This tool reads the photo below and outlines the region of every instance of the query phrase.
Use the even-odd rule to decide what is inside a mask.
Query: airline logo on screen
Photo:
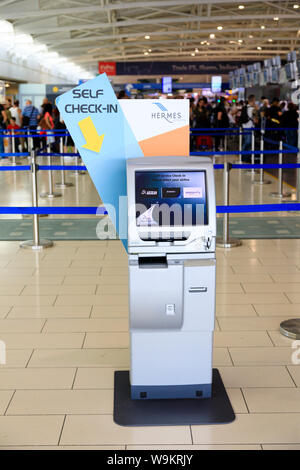
[[[156,102],[152,104],[157,107],[162,112],[152,112],[151,117],[153,119],[164,119],[171,124],[176,122],[183,121],[181,112],[169,112],[167,108],[161,103],[157,102]]]

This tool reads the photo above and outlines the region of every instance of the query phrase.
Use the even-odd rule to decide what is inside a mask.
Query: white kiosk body
[[[216,268],[215,249],[216,227],[216,209],[213,165],[211,159],[195,157],[145,157],[127,160],[128,220],[129,292],[131,359],[130,381],[132,399],[206,398],[211,396],[212,376],[212,354],[215,308],[215,286]]]

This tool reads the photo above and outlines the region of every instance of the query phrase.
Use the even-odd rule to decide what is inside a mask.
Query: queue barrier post
[[[86,171],[82,170],[75,170],[71,172],[73,176],[84,175],[86,174]],[[75,166],[79,166],[79,163],[77,155],[75,161]],[[77,150],[75,146],[74,149],[74,153],[77,153]]]
[[[260,142],[260,164],[263,165],[264,163],[264,130],[261,131]],[[271,181],[267,180],[264,179],[264,170],[265,169],[261,168],[259,170],[259,180],[255,181],[252,182],[255,184],[262,185],[271,183]]]
[[[37,251],[43,250],[44,248],[48,248],[54,245],[51,240],[44,239],[40,239],[39,228],[39,214],[33,214],[33,240],[28,240],[20,243],[20,247],[25,249],[29,249]],[[38,166],[36,163],[36,151],[32,149],[30,154],[31,164],[32,193],[32,206],[36,209],[38,206],[37,181],[37,176]]]
[[[272,192],[271,191],[270,196],[276,198],[287,198],[291,197],[291,193],[284,193],[283,190],[283,169],[279,167],[278,172],[278,192]],[[283,163],[283,153],[282,155],[283,144],[282,139],[279,144],[279,162],[278,162],[281,166]]]
[[[243,243],[239,239],[229,238],[229,213],[223,213],[223,234],[222,238],[217,238],[216,246],[222,248],[230,248],[239,246]],[[230,179],[229,176],[231,167],[232,169],[232,164],[224,161],[223,180],[223,202],[224,206],[228,206],[230,197],[229,190],[229,183]]]
[[[52,170],[48,170],[48,192],[45,192],[41,194],[40,195],[41,198],[47,198],[52,199],[57,197],[61,197],[63,195],[60,193],[54,192],[53,189],[53,175]],[[47,153],[49,154],[47,157],[47,163],[50,167],[52,163],[52,159],[50,153],[50,145],[51,144],[47,143]]]
[[[12,130],[11,137],[12,135],[11,140],[11,147],[12,153],[15,154],[15,147],[16,147],[15,145],[14,130]],[[15,166],[18,164],[20,164],[21,163],[16,161],[16,156],[14,155],[12,157],[12,165]]]
[[[239,159],[238,163],[241,164],[242,164],[242,153],[241,155],[242,149],[242,141],[243,137],[242,130],[244,128],[240,127],[239,130]]]
[[[65,172],[65,170],[61,170],[61,182],[56,183],[55,186],[63,189],[66,188],[74,186],[73,183],[69,182],[66,181]],[[61,165],[64,166],[63,143],[63,137],[60,137],[59,141],[60,151],[61,155],[60,160]]]

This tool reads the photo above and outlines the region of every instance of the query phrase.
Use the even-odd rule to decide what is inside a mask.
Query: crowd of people
[[[243,136],[243,141],[242,150],[247,151],[251,150],[251,128],[266,129],[266,135],[276,141],[283,138],[288,145],[297,147],[298,131],[297,133],[299,117],[297,107],[291,102],[281,101],[275,97],[270,103],[266,97],[262,96],[258,104],[254,95],[250,95],[246,101],[242,100],[237,103],[231,103],[224,97],[217,99],[215,103],[209,103],[206,97],[200,97],[197,102],[192,97],[190,100],[190,127],[194,129],[203,129],[199,132],[200,136],[191,136],[191,148],[197,151],[200,147],[214,149],[215,151],[224,150],[224,135],[229,128],[236,127],[242,128]],[[204,129],[209,129],[208,135],[205,135]]]
[[[17,136],[19,134],[24,135],[23,130],[37,131],[39,136],[32,137],[33,147],[37,149],[44,149],[48,142],[51,146],[53,151],[59,151],[59,139],[53,135],[47,136],[47,131],[56,130],[60,129],[65,130],[66,126],[60,118],[58,109],[49,102],[48,98],[44,98],[40,108],[35,107],[30,99],[27,100],[23,109],[20,108],[19,101],[15,100],[13,104],[9,98],[4,104],[0,104],[0,154],[4,152],[4,141],[5,135],[13,133]],[[27,144],[27,139],[24,137],[17,137],[15,140],[15,148],[17,153],[19,151],[24,152],[28,151]],[[64,140],[64,147],[73,147],[74,143],[69,135]],[[6,158],[4,155],[2,158]]]
[[[194,98],[190,98],[190,129],[201,129],[197,135],[191,135],[191,151],[202,149],[220,151],[225,150],[225,135],[230,133],[230,128],[241,128],[243,132],[242,151],[251,151],[251,128],[266,129],[266,135],[275,141],[282,139],[290,146],[297,147],[298,134],[297,130],[299,118],[297,107],[291,102],[281,101],[276,97],[270,102],[263,95],[258,103],[253,94],[248,97],[247,101],[230,102],[223,96],[210,103],[205,96],[199,98],[197,102]],[[50,103],[45,97],[40,108],[35,107],[29,98],[26,102],[25,106],[22,110],[17,99],[13,104],[9,98],[4,104],[0,104],[0,154],[4,154],[4,135],[14,132],[17,136],[19,129],[38,131],[39,137],[33,137],[33,146],[38,149],[43,148],[49,143],[53,151],[59,152],[59,139],[53,135],[46,137],[46,131],[67,129],[60,117],[58,109]],[[28,151],[26,137],[15,138],[15,149],[24,152]],[[72,149],[74,145],[71,136],[66,136],[64,140],[64,152],[68,147]],[[125,91],[123,96],[119,96],[119,99],[124,99]]]

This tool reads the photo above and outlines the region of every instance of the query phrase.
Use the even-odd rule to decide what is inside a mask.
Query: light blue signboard
[[[120,210],[120,196],[126,196],[126,158],[144,157],[140,147],[125,117],[106,74],[102,74],[84,83],[63,94],[56,99],[56,103],[62,117],[86,166],[111,220],[126,249],[127,247],[127,231],[126,227],[127,215],[127,209],[124,203]]]

